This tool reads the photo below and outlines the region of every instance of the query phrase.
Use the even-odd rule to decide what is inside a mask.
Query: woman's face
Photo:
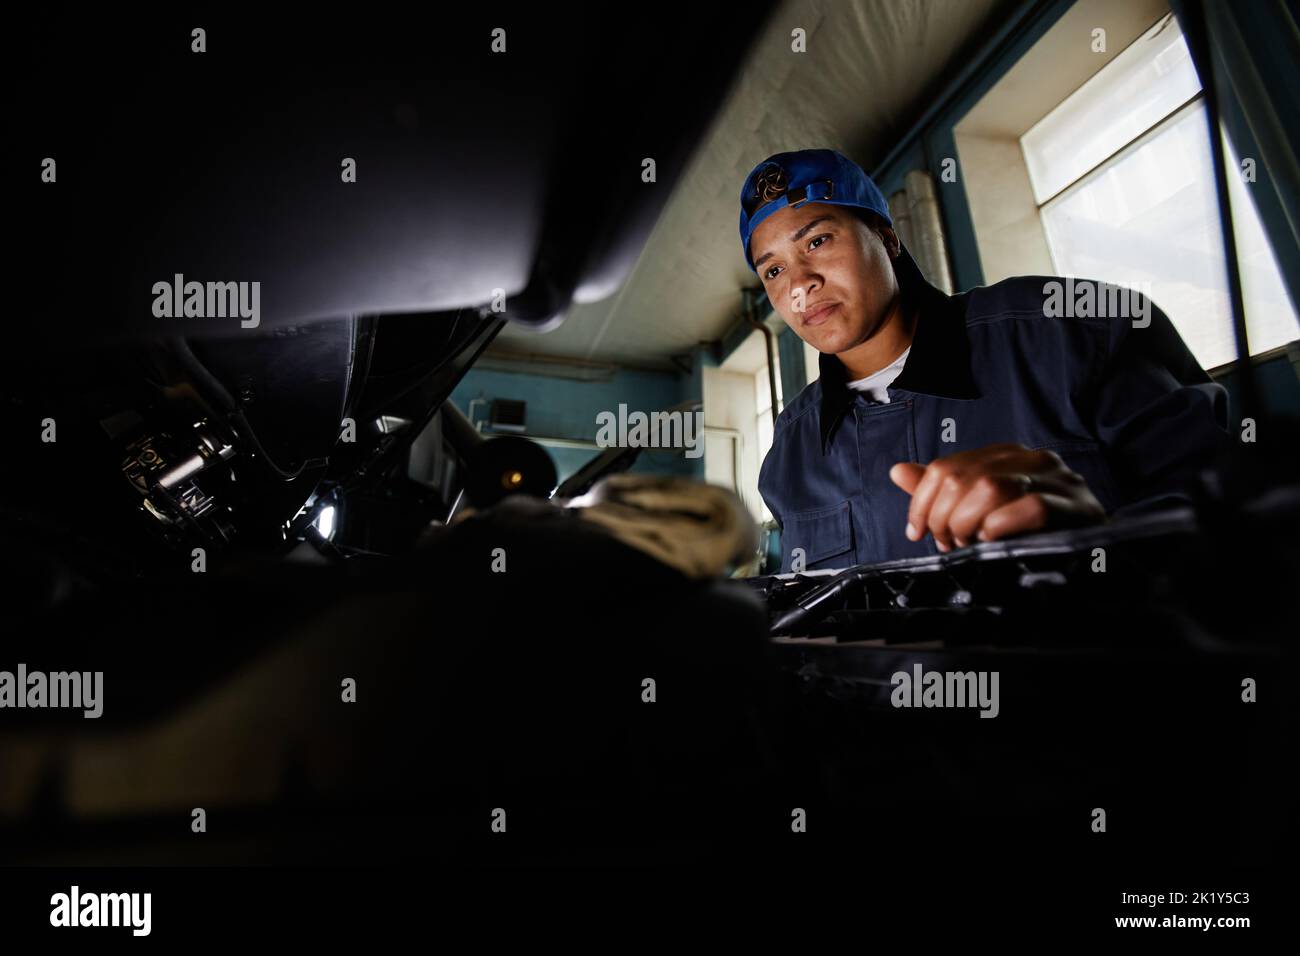
[[[797,208],[785,207],[760,223],[751,238],[751,254],[772,306],[803,340],[822,353],[835,354],[857,347],[878,332],[886,323],[899,293],[891,257],[898,255],[898,241],[891,228],[871,229],[849,208],[809,201]]]

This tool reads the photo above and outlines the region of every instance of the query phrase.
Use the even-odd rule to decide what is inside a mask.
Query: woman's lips
[[[838,303],[828,303],[830,304],[820,305],[813,310],[805,313],[802,320],[802,324],[806,327],[821,324],[838,307]]]

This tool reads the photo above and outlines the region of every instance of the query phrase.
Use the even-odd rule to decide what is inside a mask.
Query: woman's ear
[[[901,243],[897,235],[891,227],[882,224],[877,227],[877,232],[881,239],[891,260],[896,259],[899,255],[901,251]]]

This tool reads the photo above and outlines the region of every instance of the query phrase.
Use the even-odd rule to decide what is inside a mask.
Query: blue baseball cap
[[[755,269],[748,245],[754,231],[760,223],[780,209],[799,206],[806,202],[817,202],[858,208],[878,214],[891,228],[893,224],[884,195],[859,166],[838,152],[830,149],[807,149],[799,151],[774,154],[756,165],[747,177],[741,191],[740,234],[746,262]]]

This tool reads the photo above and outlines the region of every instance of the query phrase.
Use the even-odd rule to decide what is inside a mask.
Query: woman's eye
[[[776,272],[779,267],[773,266],[765,273],[765,278],[769,280],[775,278]]]
[[[816,237],[810,241],[809,246],[810,250],[816,248],[821,242],[830,237],[827,235],[822,235]]]

